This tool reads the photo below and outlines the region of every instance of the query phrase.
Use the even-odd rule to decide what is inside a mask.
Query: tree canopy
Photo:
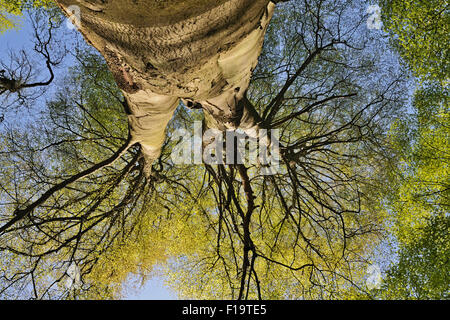
[[[262,51],[243,103],[260,128],[278,130],[279,137],[269,135],[269,143],[280,140],[280,169],[272,174],[264,174],[262,163],[207,164],[175,164],[171,154],[179,145],[180,132],[193,132],[195,121],[203,121],[203,128],[211,127],[213,111],[202,113],[202,101],[182,99],[169,123],[159,157],[151,164],[139,144],[133,142],[130,118],[137,119],[130,108],[131,87],[119,82],[134,73],[113,66],[77,33],[75,45],[64,43],[64,19],[54,10],[31,9],[46,2],[0,2],[2,12],[17,14],[28,9],[35,33],[35,51],[12,55],[10,63],[2,62],[0,93],[2,118],[0,129],[0,299],[119,299],[127,289],[136,289],[155,274],[165,276],[168,286],[181,297],[203,299],[346,299],[362,298],[401,299],[448,299],[449,278],[448,205],[448,83],[444,25],[448,13],[440,0],[433,7],[414,1],[381,3],[385,31],[367,28],[369,1],[290,0],[278,5],[268,26]],[[367,284],[367,267],[377,262],[376,251],[390,245],[396,248],[394,254],[380,258],[388,261],[380,286],[374,289]],[[410,33],[422,34],[423,30],[431,30],[424,42]],[[409,92],[417,79],[420,84],[412,97]],[[420,18],[435,15],[434,25]],[[41,62],[42,70],[30,62],[32,57]],[[160,67],[147,64],[146,70]],[[418,79],[408,77],[410,70]]]
[[[416,78],[417,85],[412,98],[412,114],[399,120],[393,127],[393,144],[398,151],[400,161],[396,172],[391,179],[394,187],[390,196],[391,210],[389,223],[398,247],[398,261],[391,265],[387,273],[382,296],[387,298],[418,299],[446,299],[449,294],[449,282],[447,277],[450,270],[448,256],[448,209],[450,204],[449,195],[449,144],[450,132],[448,126],[449,121],[448,42],[445,35],[448,31],[448,5],[443,1],[420,2],[416,1],[384,1],[384,23],[394,45]]]
[[[448,76],[450,72],[449,65],[449,43],[448,39],[450,20],[449,5],[447,1],[436,0],[424,1],[415,0],[399,1],[401,0],[387,1],[381,1],[383,22],[386,30],[390,35],[393,42],[414,73],[418,76],[427,79],[448,80]]]

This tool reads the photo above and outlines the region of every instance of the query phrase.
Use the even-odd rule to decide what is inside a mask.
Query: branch
[[[15,216],[7,223],[0,227],[0,234],[4,233],[9,228],[17,222],[21,220],[30,214],[33,210],[46,201],[55,193],[65,188],[70,184],[75,182],[89,175],[90,175],[103,168],[111,165],[123,155],[133,145],[130,144],[131,136],[129,136],[126,143],[120,148],[109,158],[63,181],[57,184],[48,190],[38,199],[24,209],[16,209],[14,213]]]
[[[277,95],[269,104],[264,111],[263,116],[266,123],[270,123],[278,111],[280,106],[287,91],[290,87],[301,74],[309,65],[314,59],[318,55],[327,48],[332,46],[339,42],[333,41],[328,44],[324,46],[318,48],[308,56],[293,76],[287,79],[285,84]]]

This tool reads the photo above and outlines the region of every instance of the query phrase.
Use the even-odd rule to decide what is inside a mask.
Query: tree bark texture
[[[78,5],[81,9],[81,32],[86,40],[102,54],[124,95],[130,110],[129,120],[131,131],[132,143],[140,143],[145,156],[150,163],[158,158],[165,136],[165,129],[181,99],[189,106],[202,107],[205,113],[205,122],[208,127],[222,130],[239,128],[250,129],[258,126],[259,117],[246,97],[251,75],[262,49],[264,36],[275,7],[274,3],[267,0],[112,0],[69,0],[56,0],[61,8],[69,15],[69,5]]]

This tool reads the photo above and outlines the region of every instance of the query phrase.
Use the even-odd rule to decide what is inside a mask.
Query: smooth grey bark
[[[251,76],[261,52],[265,33],[276,5],[268,0],[158,0],[136,1],[131,0],[97,1],[76,0],[76,4],[81,8],[81,32],[87,41],[103,55],[124,95],[130,110],[129,121],[131,129],[132,143],[140,143],[144,154],[149,164],[158,158],[165,136],[165,129],[181,99],[189,106],[194,105],[202,107],[205,113],[205,122],[208,127],[222,130],[239,128],[246,129],[257,129],[260,118],[245,96]],[[56,0],[67,15],[68,7],[74,4],[72,0]]]

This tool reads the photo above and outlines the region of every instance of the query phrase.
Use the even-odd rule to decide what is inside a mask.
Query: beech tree
[[[162,264],[172,284],[184,296],[202,298],[339,298],[342,289],[350,286],[365,292],[359,284],[372,249],[382,234],[379,194],[393,155],[385,142],[390,124],[402,112],[403,82],[400,69],[386,67],[389,47],[382,37],[372,36],[366,26],[368,5],[363,1],[290,1],[275,10],[275,3],[266,0],[174,1],[123,2],[77,1],[81,10],[80,31],[84,38],[100,55],[86,53],[93,49],[84,48],[76,54],[79,62],[56,97],[47,103],[40,120],[25,133],[8,126],[2,133],[2,174],[0,242],[2,281],[1,295],[9,297],[26,294],[34,298],[116,297],[130,272],[146,277],[154,265]],[[180,127],[190,128],[193,120],[203,119],[204,129],[255,131],[259,129],[280,129],[280,172],[264,176],[254,164],[174,165],[169,153],[177,143],[169,138]],[[72,263],[79,269],[82,285],[74,290],[63,285]],[[22,93],[36,88],[23,86],[18,91],[4,87],[3,96]],[[71,1],[56,1],[63,11],[70,16]],[[14,74],[10,73],[6,80],[15,81]]]

